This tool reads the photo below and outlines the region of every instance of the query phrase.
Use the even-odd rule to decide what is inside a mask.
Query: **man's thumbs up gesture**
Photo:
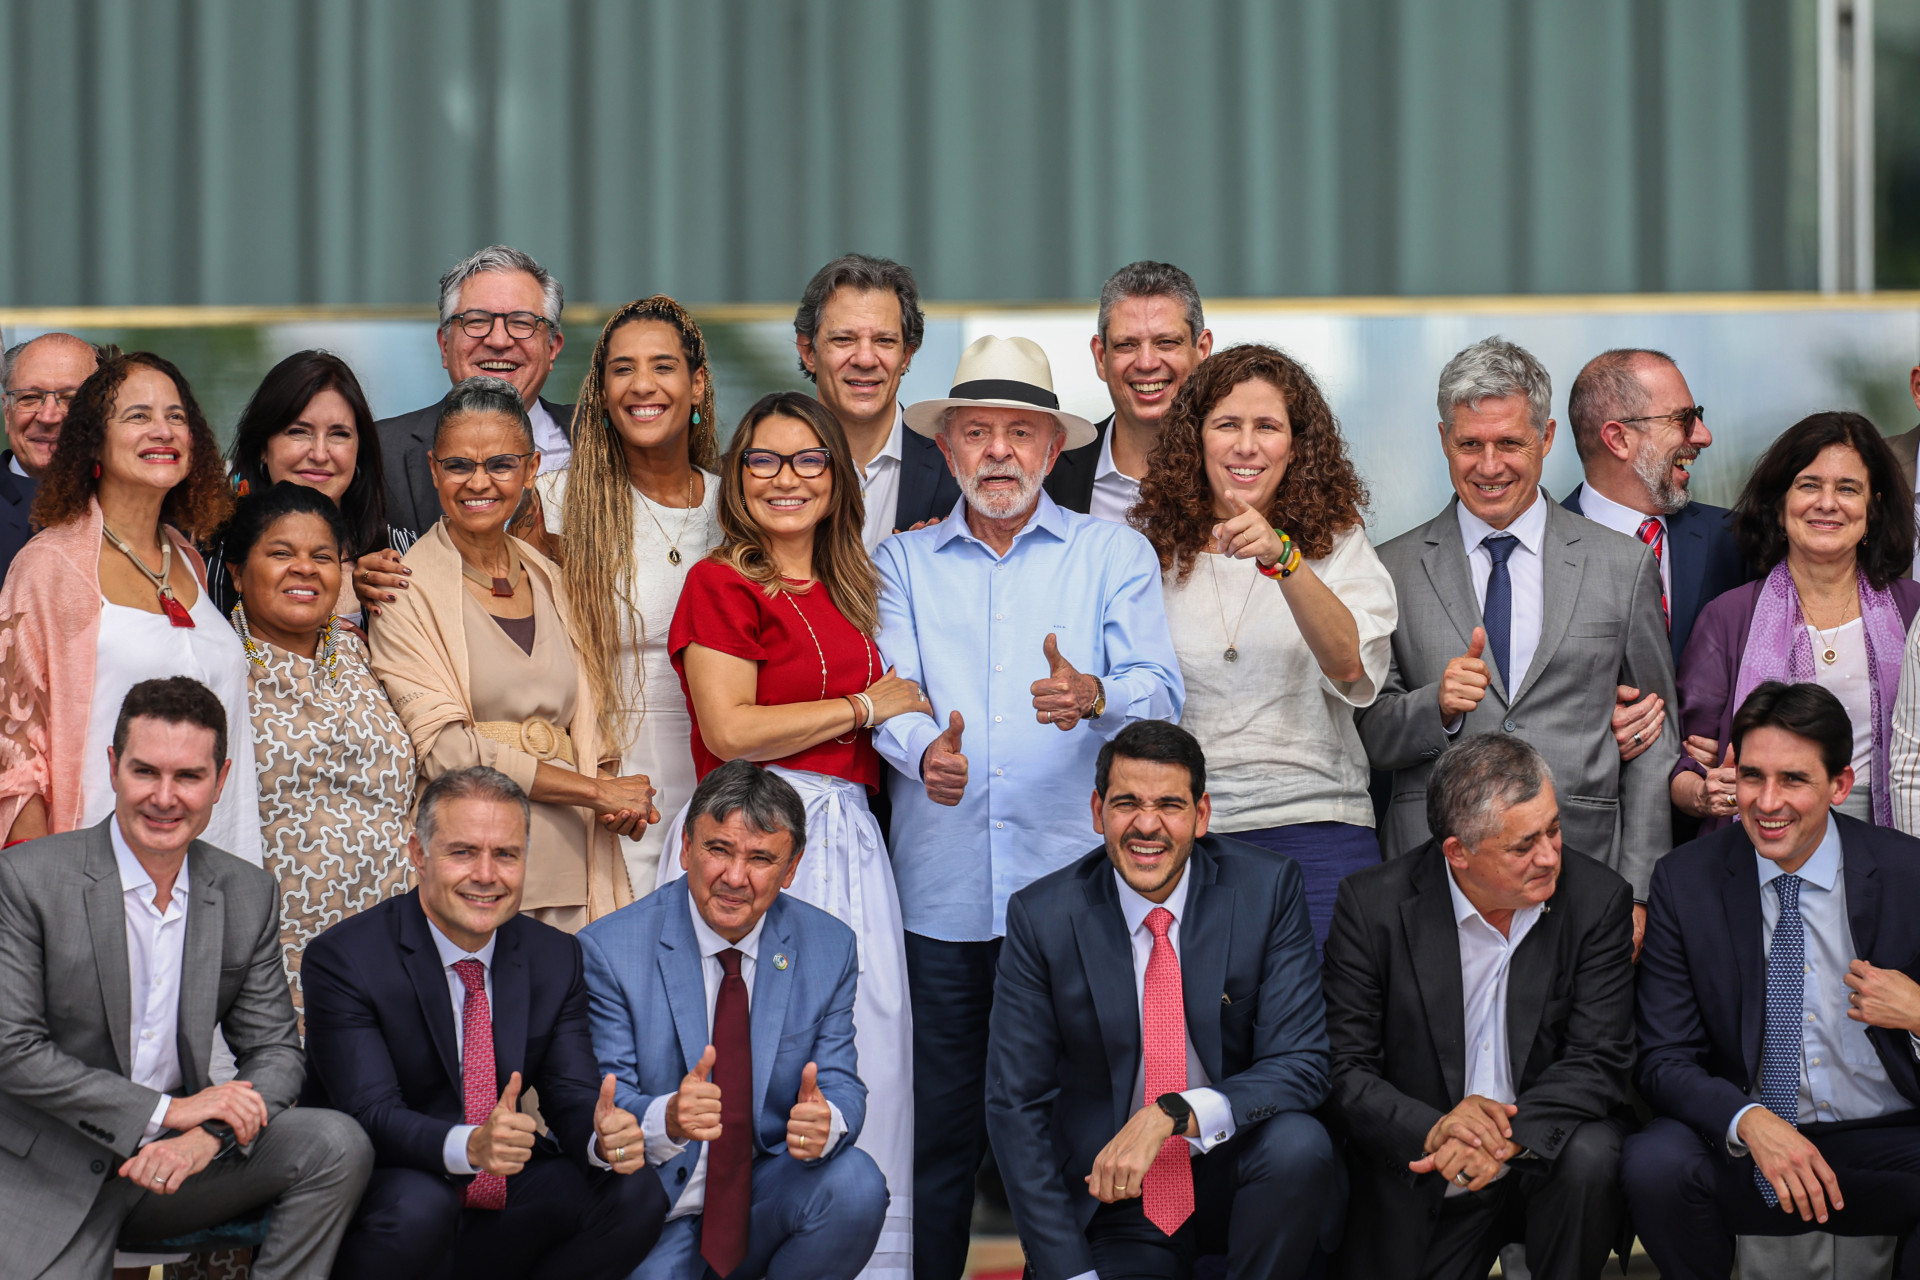
[[[801,1085],[796,1102],[790,1113],[787,1129],[788,1154],[800,1160],[814,1160],[825,1154],[830,1131],[831,1119],[830,1105],[817,1085],[817,1065],[810,1061],[803,1069]]]
[[[967,780],[968,769],[966,757],[962,753],[963,718],[958,710],[950,712],[949,726],[929,745],[922,758],[922,777],[929,798],[936,803],[949,806],[957,805],[963,796]]]
[[[1043,644],[1043,653],[1049,665],[1049,675],[1030,686],[1037,719],[1043,723],[1051,723],[1063,731],[1070,730],[1083,718],[1090,716],[1101,695],[1101,686],[1097,678],[1079,672],[1060,654],[1054,633],[1048,633]]]
[[[1476,626],[1465,654],[1450,661],[1444,671],[1439,690],[1439,703],[1443,721],[1449,722],[1474,710],[1484,698],[1490,682],[1489,668],[1482,657],[1486,642],[1485,630]]]
[[[709,1044],[693,1070],[687,1074],[665,1108],[665,1123],[668,1136],[677,1143],[692,1141],[711,1142],[721,1136],[721,1089],[709,1079],[717,1056],[714,1047]]]
[[[537,1130],[533,1117],[517,1111],[522,1086],[521,1075],[514,1072],[494,1109],[485,1122],[474,1129],[467,1140],[467,1160],[476,1170],[505,1177],[520,1173],[530,1157]]]
[[[645,1166],[645,1139],[640,1123],[632,1114],[615,1103],[616,1077],[610,1073],[604,1076],[594,1112],[594,1124],[599,1157],[618,1173],[631,1174]]]

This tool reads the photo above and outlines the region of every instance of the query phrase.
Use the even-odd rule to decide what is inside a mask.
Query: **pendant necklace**
[[[667,558],[671,565],[678,566],[682,563],[682,556],[678,544],[685,535],[696,507],[694,496],[694,476],[690,470],[686,511],[679,533],[670,540]],[[664,527],[652,509],[653,503],[636,485],[636,492],[641,499],[641,504],[655,524],[663,540],[669,540]]]
[[[509,546],[509,562],[506,576],[490,576],[467,562],[463,557],[461,563],[463,575],[469,580],[489,588],[491,595],[497,598],[512,598],[517,592],[519,582],[523,574],[523,566]]]
[[[1838,631],[1844,628],[1852,620],[1853,616],[1850,612],[1834,630],[1834,634],[1830,636],[1820,628],[1808,624],[1820,638],[1822,646],[1821,658],[1825,664],[1830,666],[1836,663],[1838,657],[1836,644]]]
[[[1229,641],[1222,657],[1229,663],[1237,662],[1240,656],[1237,646],[1237,635],[1244,621],[1245,615],[1252,596],[1254,583],[1258,581],[1258,576],[1252,578],[1240,612],[1231,630],[1227,628],[1224,610],[1224,602],[1219,586],[1216,556],[1207,556],[1223,631]]]
[[[170,572],[173,549],[171,540],[163,531],[160,537],[162,566],[157,574],[145,564],[128,544],[103,522],[102,531],[107,540],[126,556],[156,589],[162,612],[175,628],[194,628],[195,624],[188,611],[175,596],[170,584]]]
[[[827,701],[828,673],[823,648],[805,612],[798,604],[793,591],[782,590],[778,593],[786,599],[805,625],[812,639],[820,664],[821,678],[820,701]],[[873,665],[874,648],[870,640],[863,635],[862,639],[866,664],[866,679],[863,690],[871,686],[874,682]],[[857,726],[853,733],[845,738],[832,739],[836,744],[849,745],[855,742],[859,731]]]

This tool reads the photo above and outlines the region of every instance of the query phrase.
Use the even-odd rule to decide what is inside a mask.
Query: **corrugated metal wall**
[[[1121,262],[1148,255],[1183,263],[1211,295],[1765,289],[1812,285],[1810,0],[618,0],[0,0],[0,305],[427,302],[444,267],[479,244],[505,239],[552,265],[575,298],[611,302],[658,289],[703,302],[791,299],[821,260],[852,247],[913,264],[931,298],[1084,298]]]

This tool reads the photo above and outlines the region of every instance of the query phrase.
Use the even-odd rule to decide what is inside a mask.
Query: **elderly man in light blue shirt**
[[[1009,896],[1094,846],[1084,792],[1101,745],[1126,725],[1142,719],[1177,720],[1185,694],[1164,614],[1158,560],[1146,540],[1131,528],[1060,509],[1040,488],[1060,453],[1094,438],[1090,423],[1059,411],[1046,356],[1031,340],[988,336],[963,353],[949,398],[907,408],[906,426],[936,440],[964,495],[942,523],[889,538],[875,552],[881,578],[879,646],[901,677],[919,682],[940,719],[917,713],[893,717],[874,730],[874,745],[893,767],[891,848],[904,921],[915,1034],[915,1269],[918,1280],[957,1280],[964,1268],[975,1174],[986,1148],[983,1076],[995,965]]]

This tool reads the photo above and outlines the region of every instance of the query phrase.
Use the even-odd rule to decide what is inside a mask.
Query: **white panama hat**
[[[986,335],[973,342],[961,356],[948,398],[918,402],[905,408],[905,424],[922,436],[931,437],[938,435],[946,408],[958,406],[984,406],[1017,409],[1041,409],[1053,416],[1066,430],[1065,449],[1069,450],[1091,444],[1098,436],[1091,421],[1061,411],[1052,385],[1050,364],[1043,349],[1029,338]]]

